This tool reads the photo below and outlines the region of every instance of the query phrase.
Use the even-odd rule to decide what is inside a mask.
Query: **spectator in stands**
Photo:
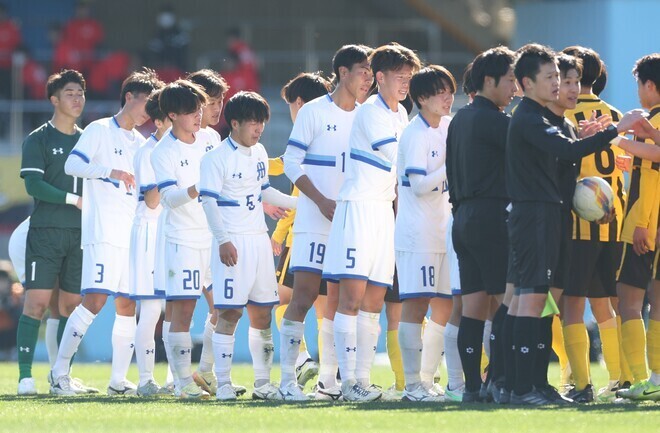
[[[104,39],[104,30],[102,24],[95,18],[92,15],[91,5],[89,0],[80,0],[76,3],[75,16],[63,25],[61,37],[61,43],[75,51],[81,65],[77,68],[71,65],[64,65],[68,68],[75,68],[85,75],[88,74],[96,58],[97,49]],[[58,67],[54,72],[59,71]]]
[[[173,8],[169,5],[165,5],[160,10],[157,16],[157,31],[156,36],[148,43],[149,59],[152,64],[158,64],[164,66],[175,66],[181,70],[185,70],[187,66],[187,52],[190,41],[190,37],[187,31],[182,28]]]
[[[7,99],[10,97],[11,81],[11,76],[12,54],[16,48],[21,44],[21,35],[18,25],[9,16],[6,6],[0,3],[0,99]]]

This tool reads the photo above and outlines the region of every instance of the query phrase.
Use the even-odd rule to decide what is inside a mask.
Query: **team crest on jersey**
[[[64,153],[62,147],[58,148],[54,148],[52,149],[53,155],[62,154]]]
[[[257,164],[257,181],[261,180],[261,179],[265,178],[266,174],[265,162],[259,161]]]

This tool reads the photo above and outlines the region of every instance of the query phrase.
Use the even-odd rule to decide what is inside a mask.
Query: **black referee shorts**
[[[572,227],[573,219],[571,211],[569,207],[562,207],[560,212],[561,224],[561,229],[558,262],[551,281],[551,287],[553,287],[565,290],[568,286],[569,282],[572,254]]]
[[[399,289],[398,276],[397,271],[395,266],[395,271],[393,279],[393,284],[391,288],[387,290],[384,299],[385,302],[396,303],[402,303],[401,299],[399,297]]]
[[[573,258],[570,268],[569,282],[563,294],[567,296],[597,298],[616,297],[616,273],[621,260],[623,246],[622,242],[606,242],[587,240],[572,240]]]
[[[534,293],[546,293],[553,280],[553,276],[558,262],[561,232],[561,206],[557,204],[538,202],[518,202],[513,204],[509,219],[509,236],[512,248],[513,269],[514,277],[517,281],[516,287],[525,290],[530,290]]]
[[[654,264],[657,263],[656,257],[657,251],[650,251],[639,256],[634,252],[632,244],[624,243],[623,253],[617,277],[617,282],[631,286],[642,290],[646,290],[652,278],[658,279],[657,270],[654,276]]]
[[[289,269],[291,251],[289,246],[285,246],[280,255],[276,271],[276,277],[279,284],[293,289],[294,285],[294,274]],[[320,284],[319,295],[327,296],[327,285],[326,281],[322,279]]]
[[[452,238],[458,261],[462,295],[485,291],[491,295],[503,294],[506,289],[508,253],[508,239],[506,222],[508,214],[506,210],[507,201],[495,199],[476,199],[460,203],[454,217],[452,232]]]

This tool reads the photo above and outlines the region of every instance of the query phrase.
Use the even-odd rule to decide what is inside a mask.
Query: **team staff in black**
[[[513,68],[515,54],[506,47],[497,47],[480,54],[473,62],[471,72],[472,83],[477,91],[472,103],[459,110],[449,126],[447,142],[447,172],[450,200],[453,206],[454,218],[452,233],[453,244],[458,257],[463,305],[458,337],[458,348],[465,376],[466,387],[462,398],[463,402],[480,401],[479,392],[482,385],[480,371],[482,338],[492,295],[501,303],[505,289],[506,279],[508,243],[506,223],[508,198],[505,186],[505,160],[504,155],[509,116],[501,110],[511,102],[517,89]],[[496,336],[507,312],[498,310],[493,320],[493,329]],[[491,367],[497,358],[491,345]]]
[[[554,52],[548,48],[537,44],[529,44],[519,50],[519,56],[515,68],[515,75],[522,87],[525,95],[515,112],[509,126],[506,148],[506,180],[507,190],[512,202],[512,208],[508,223],[510,240],[512,247],[513,268],[516,275],[517,312],[514,325],[513,342],[516,352],[516,380],[510,402],[514,404],[543,404],[567,402],[556,391],[552,397],[533,387],[534,370],[538,368],[535,359],[548,343],[540,340],[541,317],[558,259],[561,228],[561,212],[562,196],[559,189],[557,159],[577,161],[584,156],[605,148],[616,138],[619,130],[626,131],[642,118],[639,112],[628,113],[616,127],[612,125],[589,138],[578,140],[568,138],[544,117],[544,107],[549,103],[557,100],[559,89],[559,73]]]

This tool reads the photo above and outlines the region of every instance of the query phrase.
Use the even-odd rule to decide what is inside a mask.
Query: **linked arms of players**
[[[106,167],[92,163],[87,157],[74,150],[67,158],[64,168],[67,175],[84,178],[97,179],[110,178],[124,182],[126,189],[130,190],[135,188],[135,180],[133,174],[120,170]]]
[[[306,152],[298,147],[288,145],[284,157],[284,171],[286,175],[297,188],[315,203],[321,212],[328,220],[332,221],[336,205],[335,201],[327,198],[317,189],[309,178],[304,172],[301,166],[305,156]]]

